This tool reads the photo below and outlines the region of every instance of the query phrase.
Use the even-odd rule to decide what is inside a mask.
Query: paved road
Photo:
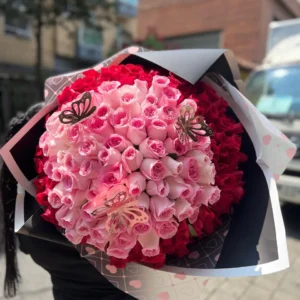
[[[285,221],[288,238],[288,244],[291,266],[288,270],[272,275],[254,278],[227,279],[227,278],[210,279],[204,287],[198,297],[192,296],[185,297],[185,300],[236,300],[294,300],[298,300],[300,293],[300,220],[300,206],[288,205],[283,206],[283,213]],[[23,282],[21,286],[19,295],[13,300],[53,300],[49,275],[33,263],[29,257],[20,253],[19,257],[21,272],[23,275]],[[4,259],[0,256],[0,283],[3,282]],[[0,300],[4,299],[0,289]]]

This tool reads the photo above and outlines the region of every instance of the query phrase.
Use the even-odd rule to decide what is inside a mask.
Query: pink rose
[[[90,234],[91,228],[91,224],[89,224],[84,220],[85,219],[79,218],[75,225],[75,230],[81,235],[86,236]]]
[[[183,169],[181,173],[181,177],[191,180],[195,182],[198,182],[200,177],[200,171],[201,165],[200,167],[195,157],[186,157],[182,156],[177,158],[177,161],[182,163],[183,165]]]
[[[169,156],[168,156],[161,158],[161,161],[164,165],[167,171],[169,177],[170,176],[177,176],[182,173],[183,169],[183,163],[175,160]]]
[[[179,113],[178,109],[174,106],[169,105],[165,105],[159,109],[159,115],[161,119],[162,119],[168,124],[176,122],[179,115]]]
[[[105,149],[104,147],[104,149],[99,151],[98,156],[98,160],[100,164],[107,165],[111,165],[120,162],[122,158],[120,151],[114,148]]]
[[[199,184],[192,181],[193,180],[187,180],[187,179],[183,181],[191,187],[191,192],[189,196],[184,198],[191,203],[193,207],[195,207],[193,199],[194,199],[199,190],[203,189],[202,188]]]
[[[158,235],[154,229],[152,229],[152,230],[143,235],[138,236],[138,241],[141,245],[143,249],[142,250],[143,255],[150,257],[158,255],[160,252],[159,241],[160,239]]]
[[[144,192],[142,193],[140,194],[142,195],[137,196],[136,199],[138,201],[138,205],[137,206],[144,209],[148,210],[149,208],[150,202],[150,198],[148,194]]]
[[[145,98],[145,99],[142,104],[145,105],[151,104],[152,105],[156,105],[158,103],[158,99],[156,95],[153,93],[148,93]]]
[[[198,218],[199,212],[199,207],[195,208],[193,213],[189,218],[189,223],[192,224],[196,222]]]
[[[97,136],[97,140],[101,142],[106,138],[113,134],[114,133],[114,129],[113,128],[107,120],[104,120],[97,117],[92,117],[94,118],[89,118],[86,124],[86,125],[88,128],[87,133],[93,133]]]
[[[120,151],[121,152],[125,150],[125,149],[131,145],[131,143],[122,136],[118,134],[112,134],[111,136],[107,138],[106,143],[107,146],[110,147],[114,148]]]
[[[106,243],[108,239],[109,235],[108,230],[107,232],[106,226],[107,218],[101,218],[97,223],[97,224],[92,227],[91,230],[90,235],[92,239],[92,240],[96,241],[100,243]]]
[[[155,181],[159,181],[163,179],[164,178],[166,174],[166,170],[162,162],[156,159],[153,159],[147,158],[143,160],[140,168],[141,170],[141,172],[147,179]]]
[[[147,182],[146,190],[149,195],[152,196],[157,196],[164,197],[168,196],[170,189],[168,184],[165,180],[157,181],[151,181],[151,180]]]
[[[92,105],[98,107],[103,103],[103,95],[93,90],[91,90],[89,91],[92,97]]]
[[[101,169],[101,175],[99,179],[99,182],[100,184],[104,184],[108,188],[120,183],[126,178],[127,174],[127,173],[122,164],[123,163],[117,163],[114,165],[110,165],[106,166]]]
[[[65,124],[59,124],[56,131],[53,135],[54,138],[59,139],[66,141],[68,137],[68,132],[67,128]]]
[[[140,104],[143,102],[146,97],[146,96],[148,93],[148,85],[147,81],[136,79],[135,78],[134,85],[137,90],[137,99]]]
[[[49,159],[45,162],[44,167],[43,169],[45,174],[50,178],[52,179],[53,171],[54,168],[58,166],[56,161],[55,157],[53,157]]]
[[[170,191],[168,197],[171,199],[185,198],[189,198],[192,193],[192,189],[190,185],[185,183],[183,179],[180,176],[174,177],[171,176],[166,178],[166,182],[167,182],[170,188]]]
[[[153,77],[152,84],[152,85],[150,89],[150,92],[156,95],[157,98],[159,98],[162,96],[163,90],[163,89],[169,85],[170,81],[169,77],[156,75]]]
[[[151,225],[149,221],[148,223],[137,223],[133,226],[132,231],[134,234],[138,236],[147,234],[151,229]]]
[[[176,107],[178,101],[181,95],[181,93],[178,89],[174,88],[168,86],[163,89],[162,95],[159,102],[160,106],[167,105]]]
[[[137,241],[137,236],[133,233],[124,232],[117,234],[117,235],[114,239],[116,243],[119,247],[119,248],[127,250],[131,250],[135,245]]]
[[[155,105],[147,104],[143,106],[142,107],[142,117],[145,119],[146,123],[147,126],[151,124],[152,120],[156,119],[158,115],[158,110],[156,106]]]
[[[130,173],[133,171],[135,171],[140,168],[143,158],[143,156],[141,152],[137,150],[132,146],[129,146],[122,154],[122,160],[125,170]]]
[[[63,205],[62,200],[62,198],[64,194],[63,186],[62,183],[60,183],[56,185],[53,190],[49,192],[48,197],[48,201],[50,205],[54,208],[59,208]]]
[[[72,244],[76,245],[80,244],[83,238],[83,236],[78,233],[77,232],[75,229],[67,229],[65,232],[65,236]]]
[[[147,136],[145,126],[145,121],[141,118],[134,118],[130,121],[129,128],[127,134],[127,138],[135,145],[139,145]]]
[[[154,226],[159,237],[163,239],[169,239],[173,237],[177,233],[178,227],[178,223],[173,219],[171,219],[171,220],[163,222],[156,222],[154,225]]]
[[[50,137],[47,141],[42,148],[44,156],[48,157],[52,157],[56,156],[56,155],[59,150],[64,151],[65,151],[68,149],[68,145],[64,143],[64,140],[62,139],[55,139],[54,137]]]
[[[142,153],[143,157],[148,158],[158,158],[166,156],[167,154],[162,141],[149,138],[146,139],[140,143],[139,148],[140,152]]]
[[[159,140],[163,141],[166,139],[167,133],[167,124],[163,121],[159,119],[156,119],[152,120],[150,125],[149,125],[147,129],[148,135],[150,138]]]
[[[195,100],[191,99],[185,99],[184,101],[180,103],[179,107],[179,111],[182,108],[184,108],[188,106],[192,108],[194,110],[194,114],[197,110],[197,104]]]
[[[105,195],[100,195],[100,193],[98,193],[97,197],[96,197],[85,204],[83,205],[81,209],[82,213],[82,217],[87,221],[91,221],[95,219],[97,217],[102,217],[106,216],[105,209],[105,203],[106,199]],[[107,192],[107,189],[103,189],[106,190]]]
[[[215,177],[216,173],[214,164],[211,163],[211,160],[208,155],[207,155],[200,150],[192,150],[187,153],[186,154],[187,157],[192,157],[197,160],[198,165],[200,170],[200,175],[198,181],[199,184],[209,185],[210,184],[214,184],[215,182]]]
[[[197,161],[200,167],[200,168],[205,165],[211,163],[211,161],[209,157],[203,152],[200,150],[190,150],[192,151],[188,151],[185,155],[187,157],[194,157]]]
[[[87,136],[78,144],[78,152],[80,155],[85,157],[90,156],[96,156],[98,152],[99,148],[98,142],[97,142],[95,138]]]
[[[167,132],[168,139],[169,137],[171,141],[171,139],[174,140],[177,138],[178,138],[178,132],[175,127],[174,123],[170,123],[169,125],[168,123]]]
[[[130,195],[135,196],[139,196],[146,188],[146,178],[139,172],[133,172],[135,173],[131,173],[127,178],[127,182],[126,184],[128,188]]]
[[[97,108],[97,112],[96,114],[99,119],[104,120],[108,120],[110,116],[111,109],[109,105],[104,103],[101,103],[99,107]]]
[[[150,200],[150,210],[157,222],[158,221],[168,221],[171,219],[175,212],[174,205],[174,201],[169,199],[166,197],[153,196]]]
[[[129,195],[129,192],[127,187],[123,184],[117,184],[119,185],[115,185],[109,188],[105,195],[107,199],[112,199],[118,194],[121,192],[123,192],[128,195]]]
[[[103,243],[93,239],[94,238],[88,238],[87,240],[87,244],[91,245],[104,252],[107,244],[107,242],[103,242]]]
[[[209,156],[210,152],[211,152],[210,148],[211,144],[211,140],[209,136],[200,136],[199,138],[198,136],[198,141],[192,143],[192,148],[196,150],[199,150],[205,154]],[[209,158],[212,159],[212,157]]]
[[[62,180],[63,175],[66,171],[65,167],[61,166],[59,167],[55,166],[57,167],[53,167],[52,176],[52,180],[53,180],[58,182]]]
[[[120,247],[117,242],[116,239],[113,239],[111,243],[110,243],[108,248],[107,249],[107,255],[117,258],[122,259],[126,259],[128,256],[131,249],[126,249],[120,248]]]
[[[114,109],[118,108],[120,106],[120,102],[118,94],[118,87],[120,86],[120,82],[116,81],[106,81],[102,83],[98,88],[99,93],[103,95],[103,103],[107,104],[108,105]]]
[[[93,179],[97,177],[101,169],[102,165],[99,161],[96,160],[86,159],[84,160],[83,160],[80,166],[79,175],[81,175],[81,176],[89,179]]]
[[[68,206],[62,206],[56,213],[55,215],[56,219],[58,222],[59,226],[64,227],[62,228],[69,229],[74,228],[75,224],[78,220],[80,216],[80,208],[78,208],[70,210]]]
[[[207,185],[209,186],[203,186],[196,195],[193,201],[197,206],[204,205],[206,206],[215,204],[220,198],[221,191],[217,186],[213,186]]]
[[[57,153],[57,162],[60,164],[64,164],[65,159],[65,155],[69,152],[65,150],[59,150]]]
[[[188,150],[188,149],[187,145],[181,143],[178,138],[174,139],[168,138],[164,141],[164,146],[167,152],[171,154],[176,154],[180,156],[184,155]]]
[[[129,118],[129,113],[128,115],[122,107],[118,108],[111,114],[110,121],[116,133],[122,135],[122,136],[126,136],[127,134]]]
[[[42,136],[41,135],[40,142],[40,146],[42,149],[41,145],[45,140],[46,137],[49,136],[49,132],[52,136],[53,135],[57,132],[59,125],[61,125],[61,123],[58,117],[59,116],[61,112],[59,111],[57,111],[52,114],[51,115],[48,119],[45,125],[46,129],[46,130]]]
[[[63,205],[67,206],[71,209],[77,206],[80,206],[84,204],[87,200],[85,196],[86,192],[85,191],[75,190],[62,196],[62,201]]]
[[[82,190],[86,190],[88,188],[89,182],[88,180],[81,177],[80,176],[68,171],[67,171],[63,174],[62,179],[62,181],[64,189],[69,192],[70,191],[78,189]]]
[[[125,85],[121,87],[120,87],[118,91],[119,93],[120,104],[123,109],[129,114],[133,117],[140,115],[141,111],[141,105],[140,105],[137,93],[138,93],[138,90],[136,86]]]
[[[83,136],[82,135],[83,128],[82,125],[79,123],[73,125],[68,128],[67,139],[68,143],[72,145],[76,144],[81,140]]]
[[[179,222],[180,222],[191,217],[193,215],[194,211],[194,209],[188,201],[184,199],[176,199],[174,207],[176,212],[175,213],[176,216]]]
[[[67,169],[72,172],[76,172],[79,171],[81,163],[82,163],[84,157],[76,155],[76,153],[68,152],[67,152],[64,157],[64,165],[66,168]]]
[[[212,184],[213,185],[215,184],[215,180],[216,172],[214,164],[207,164],[201,168],[201,171],[199,180],[199,184],[206,185]]]

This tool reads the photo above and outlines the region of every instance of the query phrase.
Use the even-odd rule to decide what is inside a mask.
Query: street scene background
[[[268,52],[273,44],[270,38],[270,23],[284,21],[289,22],[300,18],[300,0],[139,0],[85,1],[67,0],[31,1],[13,0],[0,0],[0,144],[9,121],[17,112],[26,110],[30,105],[43,99],[43,82],[47,77],[90,67],[110,56],[125,47],[132,45],[140,45],[153,50],[189,48],[226,48],[232,50],[236,57],[243,78],[247,83],[255,71],[260,69]],[[190,294],[188,288],[185,300],[230,300],[234,299],[245,300],[295,300],[300,298],[300,204],[282,203],[282,210],[286,229],[291,268],[275,274],[260,277],[234,278],[203,278],[200,295]],[[13,299],[32,300],[53,300],[50,276],[32,261],[30,257],[20,252],[18,254],[22,281],[18,295]],[[4,299],[2,285],[5,274],[5,259],[3,251],[3,236],[0,234],[0,300]],[[259,99],[260,87],[254,81],[251,101],[256,104]],[[2,232],[3,224],[0,217],[0,232]],[[295,196],[290,198],[295,202]]]

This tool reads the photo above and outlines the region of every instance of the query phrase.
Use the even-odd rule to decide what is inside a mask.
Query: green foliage
[[[150,34],[143,42],[142,45],[146,48],[153,50],[163,50],[165,48],[163,42],[157,39],[155,35],[154,34]]]
[[[27,20],[34,27],[41,26],[49,26],[57,24],[62,25],[67,21],[74,20],[78,20],[83,21],[91,26],[101,26],[101,22],[94,22],[96,19],[100,20],[113,21],[114,17],[114,2],[107,0],[0,0],[0,10],[7,18]],[[97,10],[100,6],[101,10]],[[98,14],[95,14],[96,10]]]

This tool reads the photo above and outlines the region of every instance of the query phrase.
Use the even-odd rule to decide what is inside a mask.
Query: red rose
[[[79,94],[73,91],[70,87],[66,87],[62,92],[57,98],[59,105],[61,105],[65,103],[69,102],[75,99]]]
[[[55,214],[57,210],[53,209],[50,205],[41,216],[44,220],[53,224],[58,227],[58,223],[55,217]]]
[[[39,174],[43,173],[44,163],[44,159],[42,158],[34,158],[35,168],[37,173]]]
[[[58,183],[54,181],[47,177],[45,183],[45,187],[48,189],[52,190],[57,184]]]
[[[44,191],[36,194],[36,199],[39,204],[39,205],[44,206],[49,206],[48,197],[49,190],[47,189]]]
[[[37,145],[36,150],[35,157],[43,157],[43,150],[38,146]]]
[[[164,239],[166,240],[162,239],[160,241],[160,247],[162,252],[167,254],[170,255],[174,254],[175,251],[173,243],[173,239],[171,238],[169,239]]]
[[[115,266],[117,268],[125,268],[126,266],[127,260],[125,259],[121,259],[113,257],[110,257],[110,265]]]
[[[39,193],[44,191],[46,187],[46,180],[49,178],[46,176],[41,176],[37,177],[34,181],[34,185],[36,188],[38,192]]]
[[[153,268],[158,269],[164,266],[166,257],[167,256],[163,253],[161,253],[156,256],[151,257],[143,256],[142,258],[142,262],[152,267]]]
[[[179,225],[178,230],[176,234],[173,238],[173,241],[175,249],[176,254],[178,257],[182,257],[190,253],[190,252],[186,247],[189,242],[190,242],[191,237],[189,228],[186,220],[185,220],[179,223]]]
[[[200,211],[198,218],[194,224],[193,223],[193,228],[194,228],[198,235],[202,235],[202,233],[209,235],[213,233],[218,225],[222,224],[221,223],[220,221],[216,216],[209,208],[205,206],[201,206]],[[221,200],[217,201],[220,202]]]

